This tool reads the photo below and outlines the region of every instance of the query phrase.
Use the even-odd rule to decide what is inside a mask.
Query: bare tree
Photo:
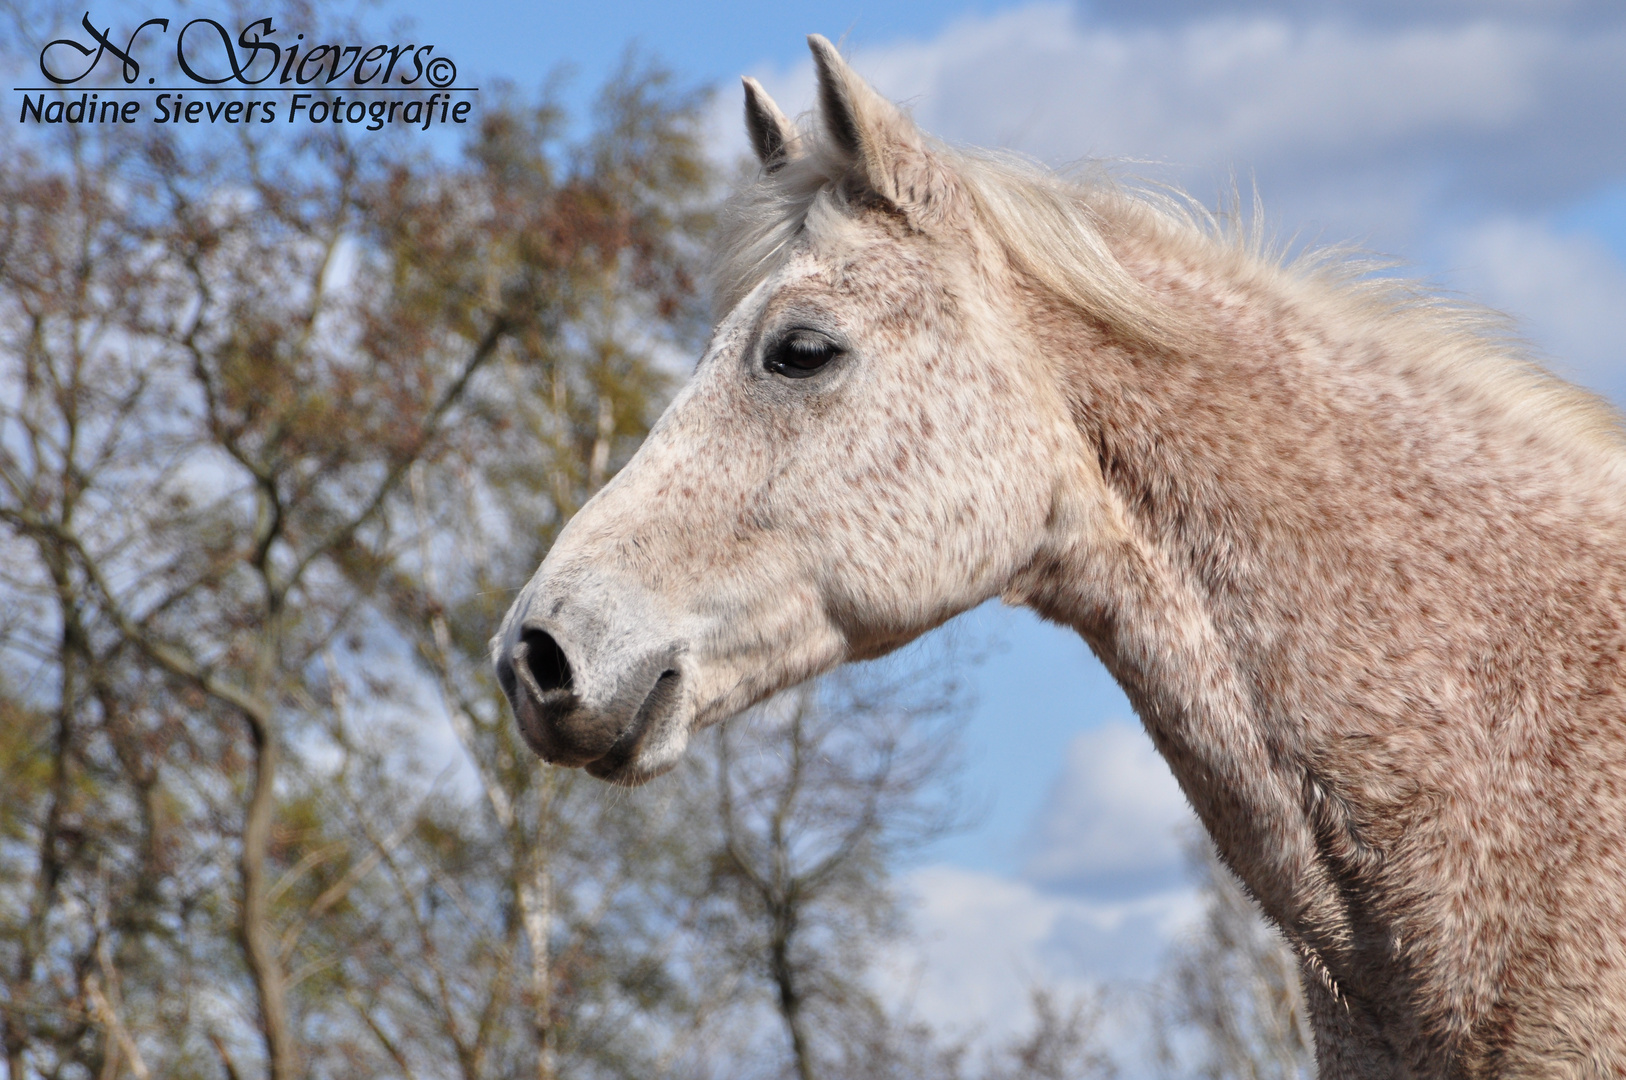
[[[952,792],[940,784],[954,749],[955,690],[951,685],[940,695],[910,700],[906,679],[891,683],[851,671],[788,693],[721,728],[713,744],[716,835],[706,936],[751,983],[767,991],[784,1030],[788,1067],[798,1079],[866,1074],[879,1066],[876,1032],[886,1026],[885,1011],[866,983],[878,945],[900,930],[901,916],[889,884],[889,869],[900,855],[935,838],[956,823]]]
[[[1016,1038],[987,1058],[978,1080],[1110,1080],[1117,1075],[1117,1063],[1099,1044],[1105,1012],[1105,997],[1101,992],[1075,998],[1066,1004],[1061,1003],[1054,992],[1041,986],[1033,988],[1030,1000],[1033,1024],[1028,1034]]]
[[[587,800],[517,746],[483,668],[483,628],[562,521],[631,452],[667,387],[657,354],[693,333],[692,249],[707,181],[693,138],[696,98],[667,92],[658,74],[629,68],[609,89],[591,137],[568,144],[557,109],[494,97],[468,161],[450,166],[384,137],[266,135],[209,147],[99,128],[0,152],[0,659],[0,779],[0,1021],[10,1076],[229,1073],[367,1075],[509,1074],[520,1058],[548,1077],[562,1054],[596,1054],[588,1019],[619,1001],[672,999],[640,943],[678,917],[660,906],[658,804]],[[472,807],[359,731],[423,713],[426,696],[455,715],[485,798]],[[621,831],[623,860],[587,853],[593,830]]]
[[[1189,855],[1205,906],[1203,922],[1191,938],[1176,950],[1159,987],[1161,1007],[1155,1019],[1159,1056],[1165,1072],[1217,1080],[1295,1080],[1315,1075],[1314,1043],[1302,994],[1299,962],[1278,931],[1266,924],[1234,875],[1221,863],[1206,837],[1190,841]]]

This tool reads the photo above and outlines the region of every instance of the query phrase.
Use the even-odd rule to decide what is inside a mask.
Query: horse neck
[[[1138,273],[1188,327],[1188,344],[1164,351],[1118,342],[1080,316],[1044,323],[1075,420],[1144,575],[1155,573],[1239,649],[1267,650],[1288,631],[1303,645],[1332,648],[1348,629],[1347,605],[1358,597],[1376,606],[1372,612],[1402,621],[1420,606],[1446,612],[1488,589],[1489,553],[1539,560],[1561,530],[1614,529],[1621,523],[1622,455],[1594,427],[1610,420],[1566,390],[1504,376],[1516,368],[1489,343],[1448,328],[1435,332],[1410,309],[1355,302],[1336,287],[1222,252],[1208,260],[1140,260]],[[1383,626],[1390,634],[1437,633],[1438,627]],[[1478,350],[1468,363],[1452,353]]]
[[[1055,358],[1084,443],[1093,452],[1119,531],[1058,546],[1024,596],[1047,617],[1075,626],[1121,683],[1227,861],[1300,946],[1336,970],[1352,917],[1322,853],[1327,825],[1311,819],[1331,747],[1348,733],[1385,739],[1431,709],[1494,713],[1517,684],[1468,685],[1466,657],[1504,653],[1508,612],[1540,609],[1542,597],[1511,578],[1516,567],[1553,564],[1535,519],[1577,509],[1606,472],[1570,439],[1542,434],[1419,350],[1427,337],[1348,319],[1347,309],[1293,295],[1290,282],[1219,280],[1189,266],[1153,265],[1144,278],[1199,329],[1195,346],[1171,355],[1119,343],[1080,316],[1039,319],[1042,351]],[[1359,803],[1359,780],[1347,772],[1345,797]]]

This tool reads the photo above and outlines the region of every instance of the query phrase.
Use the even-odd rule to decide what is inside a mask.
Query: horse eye
[[[782,339],[769,348],[764,365],[770,370],[790,378],[802,379],[812,376],[840,355],[841,350],[825,338],[804,334],[794,334]]]

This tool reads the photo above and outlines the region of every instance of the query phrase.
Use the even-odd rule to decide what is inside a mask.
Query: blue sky
[[[410,17],[428,41],[457,58],[460,70],[504,76],[522,84],[539,80],[557,65],[568,64],[582,74],[579,86],[590,87],[617,64],[630,46],[659,57],[688,81],[724,86],[732,94],[740,75],[766,65],[792,66],[805,56],[804,36],[811,32],[879,44],[931,36],[949,22],[966,15],[989,12],[1008,5],[988,2],[958,5],[918,0],[881,3],[816,3],[806,0],[769,4],[741,1],[686,4],[615,0],[602,3],[548,2],[522,6],[485,2],[449,4],[394,2],[381,10]]]

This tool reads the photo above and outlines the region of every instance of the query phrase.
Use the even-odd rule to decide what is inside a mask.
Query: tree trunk
[[[527,853],[528,871],[522,878],[519,894],[523,923],[531,953],[531,978],[533,1002],[533,1021],[538,1053],[537,1080],[557,1080],[556,1035],[552,1019],[552,995],[550,937],[553,916],[552,883],[546,859],[537,846]]]
[[[810,1043],[804,1028],[802,1013],[802,1000],[788,956],[791,935],[788,928],[781,926],[776,928],[770,947],[770,968],[778,993],[780,1010],[790,1036],[796,1073],[798,1080],[815,1080],[815,1070],[812,1061]]]
[[[298,1073],[297,1057],[287,1013],[284,976],[270,920],[265,865],[275,801],[274,785],[278,760],[278,746],[271,725],[262,718],[249,717],[255,752],[255,769],[253,789],[245,818],[240,864],[243,895],[240,928],[241,940],[257,990],[270,1080],[294,1080]]]

